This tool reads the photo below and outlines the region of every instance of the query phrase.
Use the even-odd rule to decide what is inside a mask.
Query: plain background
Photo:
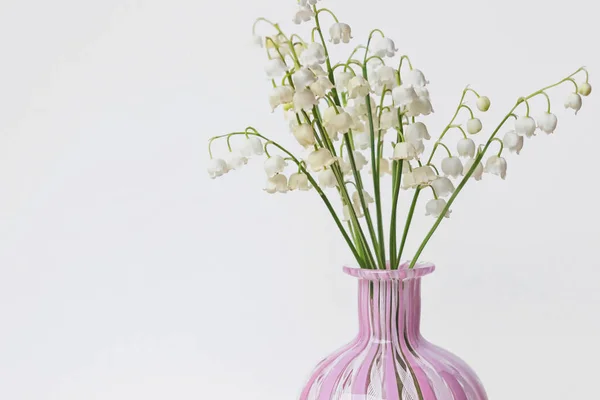
[[[162,1],[0,0],[0,395],[11,400],[148,399],[295,399],[314,364],[356,333],[355,281],[341,273],[341,266],[353,260],[315,192],[270,196],[263,192],[262,162],[255,160],[244,170],[211,182],[205,173],[207,138],[253,124],[269,135],[290,142],[282,116],[268,113],[268,84],[263,75],[264,52],[250,45],[250,25],[260,15],[283,21],[289,29],[294,0]],[[588,97],[578,118],[561,107],[567,87],[552,92],[559,125],[556,134],[528,141],[520,157],[509,156],[509,174],[505,183],[493,176],[468,186],[422,257],[435,262],[439,270],[425,281],[423,332],[432,341],[460,355],[478,372],[492,399],[557,399],[592,398],[597,388],[597,360],[600,355],[600,266],[597,251],[600,234],[597,175],[599,95]],[[600,57],[592,38],[600,37],[600,29],[587,1],[506,0],[501,2],[423,0],[407,2],[380,0],[323,2],[353,27],[356,45],[373,27],[382,28],[428,77],[436,113],[428,121],[434,136],[451,116],[462,88],[469,83],[492,99],[493,109],[483,119],[487,130],[510,109],[516,98],[562,78],[584,63],[591,69],[592,85],[600,67]],[[410,246],[411,252],[432,222],[420,204]],[[348,55],[349,45],[334,51]]]

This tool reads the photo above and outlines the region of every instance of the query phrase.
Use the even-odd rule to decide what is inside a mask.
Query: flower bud
[[[467,129],[468,134],[476,134],[482,130],[482,125],[481,121],[477,118],[473,118],[468,120],[466,125]]]
[[[482,96],[478,98],[476,102],[477,107],[480,111],[484,112],[488,111],[491,105],[491,102],[489,98],[485,96]]]
[[[591,94],[592,90],[592,88],[590,84],[586,82],[579,85],[579,91],[578,89],[579,94],[583,96],[587,96]]]

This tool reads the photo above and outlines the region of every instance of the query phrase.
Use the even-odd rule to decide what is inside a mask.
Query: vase
[[[466,363],[451,353],[430,343],[421,336],[420,329],[421,297],[421,278],[433,272],[436,266],[429,263],[421,263],[410,269],[406,263],[396,270],[369,270],[344,267],[344,272],[358,279],[359,291],[359,334],[354,340],[319,363],[301,394],[300,400],[487,400],[487,395],[478,377]]]

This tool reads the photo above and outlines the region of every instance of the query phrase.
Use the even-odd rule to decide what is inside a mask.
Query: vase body
[[[426,341],[420,334],[421,290],[421,278],[436,269],[433,264],[418,264],[411,270],[405,264],[397,270],[371,270],[344,268],[345,272],[359,279],[359,334],[354,340],[319,363],[301,394],[300,400],[487,400],[486,392],[476,375],[468,365],[456,356]]]

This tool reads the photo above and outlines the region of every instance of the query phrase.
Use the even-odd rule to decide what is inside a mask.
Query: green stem
[[[396,263],[395,269],[398,269],[406,242],[409,230],[411,225],[419,195],[421,187],[416,188],[406,221],[403,234],[400,245],[397,258]]]

